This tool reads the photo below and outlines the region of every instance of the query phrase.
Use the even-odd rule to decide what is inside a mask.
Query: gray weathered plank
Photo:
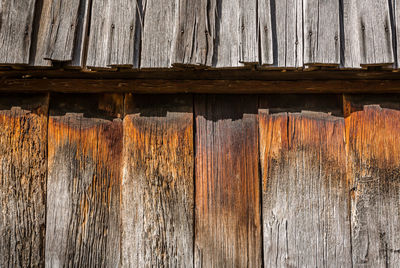
[[[76,30],[78,27],[78,18],[79,14],[80,0],[70,0],[66,1],[60,0],[51,0],[50,17],[48,21],[50,24],[46,37],[47,45],[45,58],[54,61],[71,61],[73,55]]]
[[[349,194],[350,188],[346,180],[346,156],[344,138],[344,119],[326,113],[340,111],[341,106],[334,107],[334,103],[323,101],[321,97],[314,98],[298,96],[292,99],[292,103],[285,107],[288,100],[286,97],[274,97],[268,96],[263,98],[259,115],[260,137],[260,159],[262,175],[264,263],[265,267],[351,267],[351,249],[349,207]],[[284,112],[293,109],[311,109],[316,111]],[[332,95],[322,98],[333,100]],[[312,103],[317,103],[317,107],[312,107]],[[280,101],[283,107],[277,105]]]
[[[326,0],[322,1],[318,0],[306,0],[304,3],[304,64],[323,65],[340,65],[340,39],[339,6],[339,0]]]
[[[394,43],[393,41],[394,47],[394,55],[398,56],[394,59],[395,61],[395,66],[392,66],[398,69],[400,68],[400,2],[395,0],[391,0],[391,13],[393,21],[392,27],[393,33],[392,31],[392,36],[394,39]]]
[[[90,22],[89,17],[91,4],[91,0],[81,0],[80,3],[79,13],[75,38],[74,48],[72,56],[72,61],[66,65],[75,68],[82,68],[85,64],[85,59],[86,53],[87,48],[88,36],[87,37]]]
[[[259,47],[257,35],[257,0],[235,0],[233,1],[221,1],[217,2],[217,16],[216,27],[217,31],[216,44],[214,48],[215,64],[212,66],[219,68],[229,68],[240,67],[244,64],[258,64],[259,60]]]
[[[390,18],[389,1],[385,0],[370,0],[366,1],[362,0],[353,1],[349,0],[343,0],[344,32],[344,67],[349,68],[357,68],[361,65],[385,65],[394,63],[393,48],[392,31]]]
[[[179,0],[177,19],[175,26],[172,60],[172,65],[197,65],[212,66],[212,62],[214,54],[214,47],[216,36],[216,26],[217,4],[217,0],[200,0],[196,1],[188,0]]]
[[[141,48],[141,68],[167,68],[171,66],[172,52],[172,47],[174,39],[175,24],[176,18],[175,18],[178,6],[175,0],[143,0],[143,25]]]
[[[132,67],[137,68],[139,63],[139,45],[140,39],[139,32],[141,28],[141,20],[139,16],[139,12],[136,0],[93,0],[91,16],[91,24],[89,38],[87,62],[87,67],[98,68],[108,68],[111,66]]]
[[[259,20],[260,47],[261,55],[260,54],[261,65],[273,65],[270,67],[289,68],[303,68],[303,0],[284,0],[278,1],[258,0]]]
[[[124,138],[122,200],[121,214],[122,218],[122,267],[193,267],[194,180],[193,176],[194,162],[193,133],[193,108],[191,96],[177,95],[153,97],[134,95],[128,94],[126,98],[126,108],[127,114],[124,120]]]
[[[46,60],[47,46],[48,41],[47,37],[51,23],[51,6],[52,0],[37,0],[36,9],[36,15],[34,23],[34,28],[33,32],[31,50],[29,66],[42,67],[48,67],[52,66],[51,60]]]
[[[8,94],[0,96],[0,206],[0,267],[44,267],[44,255],[46,211],[45,199],[46,193],[46,180],[47,168],[46,164],[47,150],[47,120],[48,96],[43,94],[14,96]]]
[[[31,36],[32,32],[35,8],[35,0],[0,0],[0,39],[1,43],[0,50],[0,65],[21,64],[28,64],[29,60],[31,41]]]
[[[195,187],[196,191],[195,204],[195,267],[261,267],[262,261],[261,212],[258,146],[258,127],[257,112],[258,100],[257,96],[243,96],[207,95],[205,96],[196,96],[195,106],[196,128],[196,170]]]
[[[353,263],[355,267],[398,267],[400,260],[400,207],[399,203],[400,189],[400,145],[398,141],[398,135],[400,128],[399,96],[389,96],[383,99],[376,96],[345,96],[346,124],[346,142],[348,146],[348,154],[349,164],[348,179],[352,186],[351,211],[351,221],[352,241]]]
[[[45,257],[46,267],[117,267],[120,260],[120,199],[122,151],[122,121],[116,117],[122,114],[123,100],[123,95],[79,95],[73,96],[57,95],[52,98],[48,130],[48,143],[49,157],[48,161],[46,243],[46,253]]]

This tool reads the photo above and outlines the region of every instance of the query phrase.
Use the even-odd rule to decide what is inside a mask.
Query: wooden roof
[[[0,5],[0,65],[9,66],[45,68],[60,64],[74,68],[105,69],[119,68],[142,69],[153,69],[192,66],[215,68],[239,68],[249,66],[257,66],[261,68],[302,69],[318,66],[327,66],[344,69],[357,69],[369,66],[383,66],[395,69],[399,67],[400,9],[396,0],[253,0],[74,0],[1,0]]]

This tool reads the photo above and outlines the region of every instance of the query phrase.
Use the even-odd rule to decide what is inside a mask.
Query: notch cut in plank
[[[182,95],[156,96],[151,98],[145,95],[137,95],[127,94],[125,100],[127,114],[124,120],[124,152],[123,156],[124,170],[122,189],[122,266],[127,267],[161,266],[180,267],[193,267],[194,182],[193,174],[194,164],[193,127],[193,110],[192,97],[188,95]]]
[[[216,24],[217,33],[215,51],[215,63],[213,63],[213,67],[220,68],[232,68],[241,67],[245,64],[259,64],[259,51],[257,33],[257,0],[235,0],[233,1],[221,1],[217,2],[217,12],[218,12]]]
[[[259,113],[260,153],[262,178],[264,263],[265,267],[300,267],[332,265],[336,267],[351,267],[351,248],[349,210],[349,186],[346,180],[346,156],[344,138],[344,118],[333,115],[341,115],[340,96],[324,95],[315,96],[305,95],[266,95],[260,100],[261,107]]]
[[[120,247],[120,189],[121,177],[120,166],[122,162],[122,120],[118,118],[122,115],[123,95],[112,94],[96,95],[66,95],[61,94],[52,96],[52,104],[50,111],[48,138],[49,150],[48,173],[47,210],[46,239],[46,266],[51,267],[75,266],[84,267],[115,267],[119,265]]]
[[[0,3],[0,38],[1,42],[0,53],[0,65],[29,64],[29,59],[33,24],[35,8],[35,0],[2,0]]]
[[[196,131],[196,171],[195,186],[196,190],[195,207],[195,267],[261,267],[262,260],[261,258],[262,242],[260,221],[261,217],[260,182],[258,164],[258,125],[257,114],[258,96],[224,95],[198,95],[195,100]]]
[[[174,38],[176,10],[178,9],[176,1],[166,0],[145,0],[143,4],[143,13],[144,23],[142,35],[141,54],[141,68],[167,68],[171,67],[172,47]]]
[[[346,139],[349,155],[348,179],[352,185],[351,202],[351,222],[353,262],[354,266],[385,267],[396,267],[400,261],[398,251],[400,247],[400,209],[399,205],[400,185],[400,146],[398,140],[398,134],[400,130],[400,116],[399,95],[388,95],[384,96],[368,95],[359,96],[345,95],[344,100],[344,109],[346,113]]]
[[[389,1],[383,0],[366,1],[358,0],[356,1],[344,0],[343,6],[344,20],[344,30],[345,42],[344,53],[345,57],[344,62],[344,67],[370,66],[379,65],[390,65],[394,63],[392,29],[390,15]]]
[[[216,36],[217,0],[200,0],[196,1],[188,0],[179,0],[177,19],[173,46],[173,55],[172,65],[177,66],[183,65],[184,66],[212,66],[212,63],[214,55],[214,48]]]
[[[75,36],[76,36],[76,30],[79,26],[77,25],[78,21],[80,5],[81,0],[70,0],[66,1],[60,0],[53,0],[51,2],[49,26],[46,38],[47,44],[45,59],[56,61],[71,61],[73,56]]]
[[[278,1],[258,0],[260,47],[261,54],[260,57],[262,66],[268,67],[268,65],[273,65],[270,67],[287,68],[303,68],[303,0],[282,0]]]
[[[87,62],[88,67],[93,68],[106,69],[112,67],[132,67],[137,68],[139,63],[139,45],[140,39],[141,19],[139,15],[139,8],[137,5],[137,1],[127,0],[92,0],[91,24],[89,38]]]
[[[338,66],[340,63],[340,34],[339,11],[339,1],[335,0],[326,0],[322,1],[318,0],[306,0],[304,3],[304,63],[308,64],[326,66]]]
[[[48,94],[24,95],[2,94],[0,98],[0,182],[0,213],[1,217],[0,226],[0,267],[44,267],[45,243],[46,201],[45,197],[46,193],[47,157],[47,122]]]

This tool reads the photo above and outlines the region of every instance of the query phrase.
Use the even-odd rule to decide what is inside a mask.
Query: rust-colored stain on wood
[[[46,196],[46,171],[47,117],[48,99],[46,95],[26,96],[24,100],[20,102],[9,95],[0,95],[0,211],[0,267],[40,267],[44,266],[45,222]],[[11,102],[16,107],[11,107]]]
[[[268,267],[300,267],[332,265],[336,267],[351,267],[351,246],[348,217],[348,187],[346,181],[346,161],[344,137],[344,120],[326,113],[305,111],[298,113],[284,113],[270,114],[268,109],[261,109],[260,114],[260,152],[262,175],[264,254],[264,264]]]
[[[155,97],[126,95],[126,107],[127,115],[124,120],[124,138],[122,200],[122,267],[191,267],[193,263],[194,183],[193,173],[194,163],[193,132],[193,108],[191,96],[172,96]]]
[[[196,182],[195,263],[195,267],[247,267],[261,267],[261,242],[260,203],[258,157],[258,145],[257,96],[220,96],[202,96],[197,98],[195,103],[196,129]]]
[[[346,117],[346,137],[349,154],[349,179],[352,183],[353,191],[351,202],[351,225],[353,244],[353,262],[355,266],[386,267],[396,267],[400,261],[400,212],[399,207],[400,185],[400,145],[399,141],[400,121],[400,113],[396,96],[369,96],[365,97],[353,96],[345,96],[345,106],[350,107],[353,112]]]
[[[52,267],[63,266],[94,267],[115,267],[119,264],[120,231],[119,227],[120,189],[121,178],[120,169],[122,153],[122,120],[117,118],[113,119],[104,119],[103,116],[87,117],[82,113],[69,113],[62,115],[58,115],[64,104],[68,105],[76,102],[68,99],[60,101],[50,109],[48,146],[49,150],[48,175],[46,251],[46,266]],[[96,97],[90,100],[101,108]]]

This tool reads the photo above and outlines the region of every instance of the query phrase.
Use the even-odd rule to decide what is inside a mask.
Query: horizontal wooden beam
[[[107,92],[122,93],[151,93],[155,94],[170,93],[217,93],[232,94],[245,93],[249,94],[262,93],[280,93],[284,94],[289,93],[400,93],[400,80],[329,80],[325,81],[317,80],[284,81],[239,80],[171,80],[137,79],[133,80],[119,79],[10,79],[0,79],[0,92],[52,92],[75,93],[103,93]]]

